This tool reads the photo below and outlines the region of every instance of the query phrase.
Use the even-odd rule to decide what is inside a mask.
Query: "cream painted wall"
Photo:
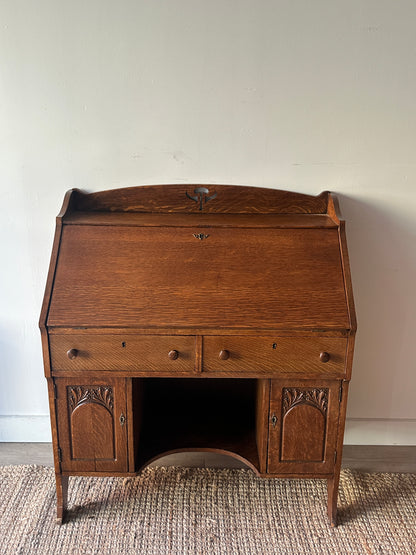
[[[416,107],[416,4],[413,0],[283,1],[235,0],[109,1],[3,0],[0,5],[0,217],[1,234],[0,403],[0,440],[49,440],[47,400],[37,325],[54,230],[54,220],[66,190],[72,187],[94,190],[153,183],[229,183],[281,188],[314,194],[326,189],[338,193],[347,228],[359,327],[349,406],[348,443],[416,443],[416,364],[415,360],[416,316],[415,288],[416,278]]]

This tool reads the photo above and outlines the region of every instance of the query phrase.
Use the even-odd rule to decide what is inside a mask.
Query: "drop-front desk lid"
[[[189,206],[175,211],[168,203],[165,212],[151,213],[130,207],[129,211],[108,204],[92,210],[85,199],[92,197],[73,190],[58,224],[55,271],[46,322],[48,327],[112,327],[200,329],[204,328],[225,329],[327,329],[348,330],[352,328],[345,274],[345,258],[341,244],[339,220],[328,212],[329,193],[315,197],[291,194],[294,198],[321,199],[320,213],[313,205],[309,212],[273,212],[272,202],[265,202],[261,213],[251,212],[226,213],[207,209],[209,203],[219,202],[222,191],[249,190],[251,194],[254,188],[214,186],[216,198],[192,194],[194,186],[167,186],[189,196]],[[148,194],[152,187],[138,187],[121,191],[135,191],[136,197],[142,188]],[[266,195],[284,192],[260,189]],[[153,188],[161,194],[161,186]]]

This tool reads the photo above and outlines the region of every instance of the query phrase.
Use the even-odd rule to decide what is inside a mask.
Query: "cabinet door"
[[[293,474],[301,473],[316,474],[332,472],[335,462],[340,400],[341,381],[330,381],[308,382],[281,380],[271,380],[271,388],[269,425],[268,472],[274,474],[288,473]]]
[[[85,380],[77,378],[55,378],[58,427],[58,438],[61,451],[61,461],[62,471],[103,472],[127,472],[126,379]]]

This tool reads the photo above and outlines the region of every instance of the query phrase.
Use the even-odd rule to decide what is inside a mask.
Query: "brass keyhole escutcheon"
[[[208,238],[209,236],[209,234],[199,233],[194,233],[193,235],[196,239],[203,240]]]

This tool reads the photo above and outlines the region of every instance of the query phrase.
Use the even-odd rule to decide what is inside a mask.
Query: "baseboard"
[[[24,416],[18,415],[20,416],[0,416],[0,442],[51,442],[50,419],[48,415]]]
[[[416,419],[359,419],[351,418],[347,419],[344,440],[344,444],[351,445],[391,445],[416,446]]]
[[[348,445],[416,445],[416,420],[406,419],[352,419],[347,419],[344,443]],[[0,416],[0,442],[51,442],[50,422],[48,414],[37,416]]]

